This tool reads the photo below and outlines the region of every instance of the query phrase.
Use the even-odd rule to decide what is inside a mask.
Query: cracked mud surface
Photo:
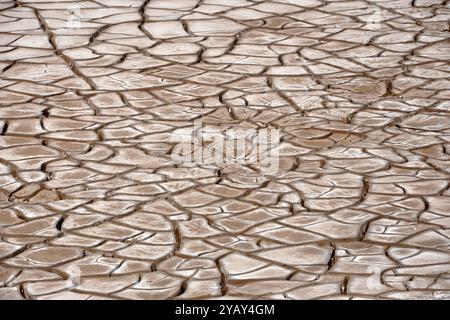
[[[18,1],[0,0],[0,299],[199,299],[204,298],[323,299],[450,299],[450,163],[449,2],[441,0],[347,1],[301,0],[176,0]],[[280,171],[275,175],[260,175],[257,166],[175,165],[170,156],[176,136],[200,117],[211,128],[277,128],[281,130]],[[367,23],[373,7],[381,13],[379,25]]]

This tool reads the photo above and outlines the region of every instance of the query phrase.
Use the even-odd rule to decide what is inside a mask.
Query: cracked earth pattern
[[[100,0],[92,1],[0,0],[0,299],[201,299],[206,298],[255,299],[450,299],[450,164],[449,1],[440,0],[270,0]],[[281,132],[280,171],[273,175],[260,174],[257,166],[175,165],[169,156],[179,133],[200,118],[210,128],[278,128]]]

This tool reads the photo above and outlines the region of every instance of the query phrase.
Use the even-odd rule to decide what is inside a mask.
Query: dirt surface
[[[18,1],[0,0],[0,299],[200,299],[207,298],[324,299],[450,299],[450,230],[449,151],[450,131],[449,2],[441,0],[347,1],[293,0],[176,0]],[[263,173],[260,163],[176,163],[171,155],[181,136],[189,136],[194,120],[200,119],[207,130],[224,133],[272,128],[280,131],[277,172]]]

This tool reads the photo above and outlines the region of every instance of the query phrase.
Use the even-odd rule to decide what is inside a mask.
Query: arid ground
[[[99,0],[92,1],[0,0],[0,299],[450,299],[450,83],[449,0]],[[277,170],[266,173],[262,161],[174,161],[174,153],[193,132],[205,138],[184,155],[211,144],[211,135],[230,137],[245,130],[256,133],[266,129],[277,130],[280,136],[275,146]],[[202,131],[192,130],[195,120],[202,122]]]

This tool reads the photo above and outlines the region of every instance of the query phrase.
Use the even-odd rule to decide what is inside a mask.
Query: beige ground
[[[367,1],[275,0],[176,0],[18,1],[0,0],[0,299],[92,299],[115,298],[124,299],[261,298],[280,299],[339,298],[450,299],[450,207],[449,174],[450,127],[449,2],[442,0],[373,0]],[[280,170],[274,175],[262,174],[255,165],[175,165],[170,154],[181,132],[202,116],[204,125],[219,130],[250,128],[280,128]]]

